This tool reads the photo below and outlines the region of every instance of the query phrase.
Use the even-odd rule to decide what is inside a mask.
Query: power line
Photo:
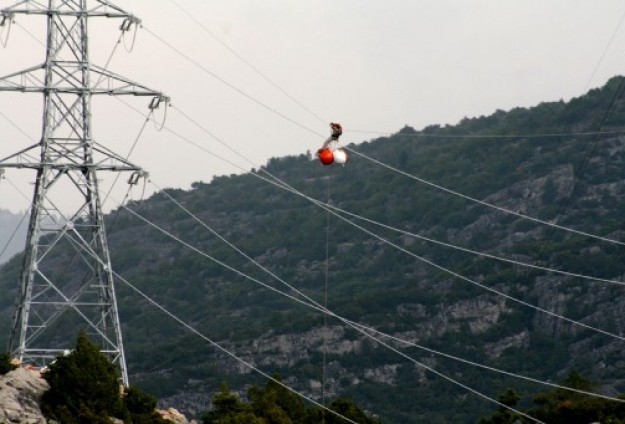
[[[504,208],[478,199],[461,193],[424,179],[398,169],[357,151],[352,147],[346,147],[346,149],[370,161],[395,172],[437,189],[472,202],[509,214],[544,225],[587,237],[603,241],[620,245],[625,245],[625,243],[612,239],[577,230],[554,223],[546,221]],[[245,160],[254,167],[258,167],[258,165],[223,141],[218,137],[181,110],[177,108],[178,112],[189,121],[202,131],[237,155]],[[193,145],[203,151],[244,171],[248,171],[232,162],[209,151],[208,151],[198,144],[179,134],[173,133],[184,141]],[[270,177],[280,180],[273,176]],[[268,173],[264,169],[263,172]]]
[[[388,169],[448,193],[499,211],[555,228],[577,234],[603,241],[620,245],[625,245],[625,243],[615,240],[562,226],[558,224],[546,221],[500,207],[444,187],[434,183],[415,176],[391,166],[357,151],[351,147],[346,149],[364,158]],[[257,99],[212,72],[198,62],[169,43],[147,28],[144,27],[153,37],[201,70],[242,95],[265,108],[271,112],[308,131],[323,138],[321,134],[307,127]],[[191,120],[190,116],[184,115],[187,119]],[[202,128],[198,123],[197,127]],[[591,134],[589,133],[578,133],[581,134]]]
[[[267,174],[271,179],[266,179],[255,173],[252,173],[253,176],[277,187],[297,195],[302,196],[316,205],[322,205],[349,216],[375,225],[393,231],[439,245],[483,257],[524,267],[567,276],[572,277],[619,285],[625,285],[625,283],[609,279],[591,276],[528,263],[482,252],[466,248],[427,237],[394,227],[365,217],[307,196],[291,187],[285,182],[259,166],[260,172]],[[234,149],[214,134],[198,123],[179,109],[177,109],[183,116],[212,138],[249,163],[252,167],[259,167],[253,161]],[[174,135],[205,153],[231,165],[242,171],[247,171],[247,169],[243,168],[229,160],[208,150],[202,146],[186,137],[170,129],[167,129]]]
[[[287,97],[301,108],[325,124],[328,121],[321,117],[277,84],[250,62],[224,42],[211,31],[191,13],[184,8],[175,0],[169,0],[173,4],[215,41],[223,47],[264,80]]]
[[[135,286],[117,272],[112,271],[113,275],[142,297],[152,305],[190,331],[200,337],[211,345],[247,367],[291,392],[312,403],[351,423],[358,424],[337,412],[330,409],[290,387],[279,380],[271,376],[238,356],[205,335],[167,309]],[[76,242],[76,246],[82,250],[102,265],[105,265],[95,252],[88,246],[81,242]],[[131,210],[121,204],[120,206],[132,212]],[[70,237],[71,241],[74,238]]]
[[[419,349],[474,366],[505,375],[548,386],[565,390],[569,390],[570,388],[556,384],[547,382],[506,371],[471,361],[428,348],[406,340],[391,335],[352,321],[333,312],[323,305],[313,299],[265,267],[240,249],[224,237],[185,207],[164,189],[160,187],[152,181],[150,182],[168,199],[204,228],[210,232],[235,251],[264,272],[281,283],[304,299],[304,301],[272,287],[254,280],[246,276],[249,279],[260,284],[264,287],[296,302],[304,305],[330,316],[334,317],[352,327],[356,326],[363,330],[378,334],[393,340]],[[625,402],[625,400],[584,391],[571,390],[583,394],[621,402]]]
[[[546,133],[512,134],[437,134],[421,132],[409,133],[352,129],[346,128],[344,132],[349,133],[369,134],[383,136],[387,136],[407,138],[426,138],[449,139],[521,139],[544,138],[556,138],[579,137],[603,135],[618,135],[625,134],[625,130],[603,131],[577,132]]]
[[[625,11],[616,26],[605,48],[602,53],[591,74],[586,84],[585,91],[587,91],[589,87],[601,64],[606,56],[608,51],[615,39],[617,34],[619,31],[625,20]]]
[[[271,290],[282,294],[282,292],[248,275],[237,269],[230,266],[193,246],[154,223],[135,211],[127,207],[122,205],[123,208],[139,219],[160,232],[185,246],[186,247],[239,275],[245,278],[258,283]],[[401,352],[384,342],[379,340],[368,334],[363,333],[394,352],[429,371],[444,379],[457,385],[462,388],[502,407],[524,416],[536,422],[542,422],[531,417],[480,392],[428,366]],[[300,303],[305,302],[293,297]],[[322,310],[326,311],[328,310],[321,307]]]
[[[315,200],[315,203],[332,209],[338,212],[380,227],[405,235],[445,247],[482,257],[523,267],[571,277],[624,286],[625,282],[609,279],[591,276],[552,268],[524,262],[466,248],[427,237],[391,226],[342,209],[333,205]]]
[[[357,424],[356,422],[350,419],[301,393],[261,370],[228,350],[184,321],[144,293],[135,286],[125,279],[118,273],[114,272],[115,276],[119,279],[136,293],[142,297],[152,305],[187,329],[201,338],[216,348],[237,361],[271,381],[277,384],[307,401],[340,418],[345,420],[350,423]]]
[[[386,244],[405,253],[414,258],[450,275],[497,295],[505,298],[537,311],[568,322],[575,325],[621,340],[625,341],[625,337],[579,322],[525,301],[516,297],[507,294],[471,279],[412,252],[388,240],[347,219],[336,212],[332,211],[335,216],[347,223],[376,238]],[[294,189],[281,180],[281,184],[275,184],[279,186],[288,187],[294,193],[315,203],[317,201]],[[195,143],[190,142],[204,151],[207,151]],[[168,130],[177,135],[178,134],[169,129]],[[183,137],[182,140],[189,140]],[[252,175],[258,175],[253,173]]]
[[[257,99],[243,90],[234,85],[207,68],[191,57],[187,55],[166,41],[148,28],[144,26],[143,27],[148,33],[162,44],[196,67],[208,75],[235,91],[241,95],[274,114],[303,129],[320,137],[325,137],[322,134],[310,128],[290,117],[286,115],[269,105]]]
[[[521,299],[485,285],[441,265],[422,256],[418,255],[351,221],[328,208],[327,209],[334,215],[345,222],[372,236],[382,242],[438,270],[448,274],[453,277],[469,283],[504,298],[537,311],[568,322],[571,324],[576,325],[625,342],[625,337],[569,318],[525,301]],[[301,196],[308,197],[302,193]]]
[[[345,149],[359,156],[385,168],[436,189],[495,210],[547,226],[593,239],[615,244],[625,246],[624,242],[619,241],[612,239],[577,230],[554,223],[546,221],[504,208],[470,196],[461,193],[424,179],[397,168],[359,152],[352,147],[345,147]]]

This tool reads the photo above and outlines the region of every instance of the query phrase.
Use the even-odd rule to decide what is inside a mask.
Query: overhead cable
[[[513,377],[563,390],[567,390],[586,395],[602,398],[619,402],[625,402],[625,399],[620,399],[581,390],[574,389],[564,386],[524,376],[471,361],[417,344],[350,320],[337,314],[299,290],[294,286],[283,279],[251,257],[236,246],[194,214],[166,191],[151,180],[150,182],[157,190],[199,224],[251,263],[270,276],[278,281],[301,297],[304,301],[286,293],[258,281],[254,281],[271,290],[298,303],[302,304],[332,317],[336,318],[351,327],[359,331],[364,330],[380,335],[400,343],[460,362],[494,372]],[[247,276],[245,277],[253,281],[254,280]]]
[[[595,327],[566,317],[533,304],[485,285],[460,274],[412,252],[392,242],[340,215],[339,213],[332,211],[333,214],[345,222],[376,238],[386,244],[399,250],[416,259],[450,275],[497,295],[537,311],[568,322],[575,325],[621,340],[625,341],[625,337]],[[295,193],[314,202],[317,201],[293,189]],[[195,143],[191,143],[205,151],[207,150]],[[177,135],[172,129],[166,129]],[[287,187],[286,183],[282,183]]]
[[[277,84],[250,62],[228,45],[211,31],[194,15],[181,6],[176,0],[169,0],[173,4],[215,41],[223,47],[264,80],[304,110],[324,124],[328,121],[321,117]]]
[[[547,226],[586,237],[618,245],[625,246],[625,242],[591,234],[583,231],[577,230],[554,223],[546,221],[501,207],[493,204],[461,193],[424,179],[394,167],[381,161],[359,152],[352,147],[345,147],[345,149],[361,157],[385,168],[436,189],[495,210]]]
[[[311,133],[323,138],[324,135],[310,128],[290,117],[284,114],[266,103],[259,100],[243,90],[234,85],[207,68],[191,57],[184,53],[149,29],[148,27],[142,26],[148,33],[162,44],[205,73],[238,93],[248,99],[274,114],[303,129]]]
[[[121,206],[126,210],[139,219],[154,228],[160,232],[194,251],[199,254],[230,270],[238,275],[256,282],[273,291],[281,293],[280,291],[259,280],[252,277],[235,268],[230,266],[195,247],[186,242],[126,206]],[[533,418],[478,391],[436,370],[396,349],[381,340],[377,342],[403,357],[444,379],[474,394],[499,406],[513,411],[535,422],[542,422]],[[374,338],[372,335],[364,333],[368,338]],[[305,302],[294,297],[300,303]]]

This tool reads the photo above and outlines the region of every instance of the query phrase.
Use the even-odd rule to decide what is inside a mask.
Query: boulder
[[[47,422],[40,409],[39,405],[39,401],[42,395],[49,387],[48,383],[41,377],[39,372],[35,370],[28,370],[24,368],[19,368],[8,373],[0,378],[0,422],[8,424],[46,424]]]

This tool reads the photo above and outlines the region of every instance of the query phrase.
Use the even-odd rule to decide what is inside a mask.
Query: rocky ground
[[[23,368],[19,368],[0,377],[0,423],[5,424],[49,424],[43,415],[39,406],[39,402],[43,394],[49,387],[47,381],[41,377],[40,373],[36,370],[30,370]],[[169,420],[176,424],[196,424],[195,421],[188,421],[185,416],[173,408],[161,411],[164,418]],[[119,420],[113,420],[114,423],[123,423]]]
[[[45,424],[47,421],[40,410],[39,401],[42,395],[49,387],[47,382],[35,371],[30,371],[23,368],[19,368],[11,372],[0,378],[0,422],[8,424]]]

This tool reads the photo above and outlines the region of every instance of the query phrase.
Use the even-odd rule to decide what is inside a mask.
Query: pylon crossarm
[[[159,97],[166,98],[163,93],[149,88],[127,78],[101,67],[92,64],[90,67],[91,74],[96,76],[96,84],[91,88],[90,93],[94,95],[104,94],[113,95],[129,95],[140,96]]]
[[[39,77],[35,73],[39,71],[43,73],[45,65],[38,65],[15,73],[0,77],[0,91],[27,92],[43,92],[43,88],[45,84],[43,76]]]
[[[102,145],[96,142],[92,146],[94,153],[98,153],[104,156],[104,160],[99,163],[100,168],[97,169],[103,169],[104,165],[103,161],[108,160],[119,164],[116,170],[132,171],[143,171],[143,169],[137,165],[134,164],[127,159],[124,158]]]
[[[40,148],[40,144],[38,143],[26,148],[18,152],[4,158],[0,160],[0,168],[21,168],[26,167],[25,164],[32,163],[40,163],[40,158],[26,154],[31,150]],[[14,159],[18,162],[11,163]]]
[[[107,1],[101,0],[95,0],[93,6],[83,11],[80,10],[80,6],[77,0],[65,0],[59,6],[52,8],[45,2],[30,0],[25,0],[17,3],[7,8],[0,10],[0,14],[5,15],[15,14],[34,15],[49,15],[50,13],[65,16],[77,16],[117,18],[131,18],[139,21],[135,16],[125,11],[119,7]]]
[[[127,160],[101,145],[97,144],[93,145],[94,162],[90,164],[79,162],[81,145],[76,144],[72,150],[66,146],[60,147],[61,143],[52,143],[56,147],[50,148],[51,153],[55,153],[59,156],[56,160],[48,159],[48,162],[41,162],[41,158],[32,154],[32,150],[41,148],[39,143],[33,145],[0,160],[0,168],[50,169],[68,171],[91,169],[98,171],[122,171],[133,172],[142,171],[142,168]]]
[[[127,78],[97,66],[90,66],[91,73],[96,75],[96,84],[91,87],[84,87],[78,73],[83,71],[76,62],[57,62],[51,69],[57,78],[52,86],[46,87],[44,81],[45,65],[34,66],[28,69],[1,77],[0,78],[0,91],[30,93],[73,94],[112,95],[125,95],[155,97],[168,101],[168,97],[161,92],[149,88]]]

